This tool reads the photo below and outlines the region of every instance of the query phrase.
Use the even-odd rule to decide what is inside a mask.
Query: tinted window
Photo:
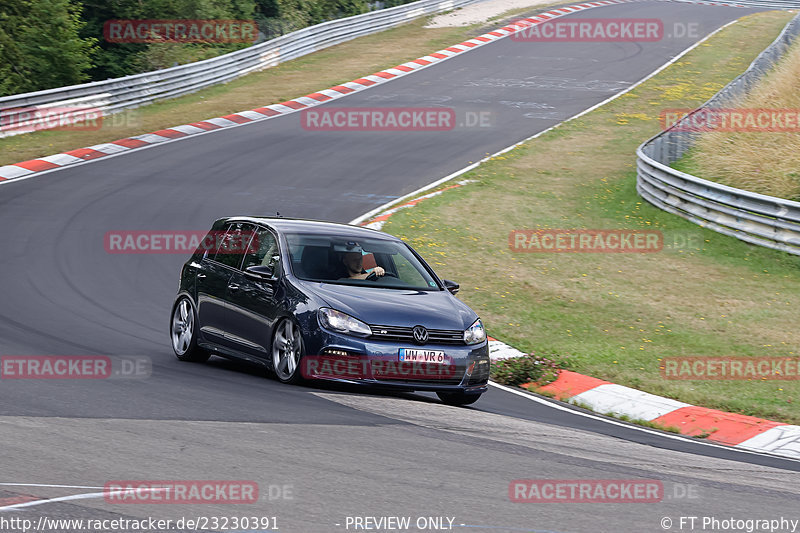
[[[411,262],[409,258],[400,254],[396,254],[391,257],[399,279],[411,286],[417,287],[426,285],[428,281],[421,271]]]
[[[243,223],[233,223],[228,228],[224,236],[219,242],[214,259],[216,261],[231,267],[237,268],[241,265],[244,253],[254,234],[255,229],[252,225]]]
[[[276,274],[280,263],[279,249],[275,237],[272,232],[264,228],[258,228],[253,239],[251,241],[243,261],[242,270],[252,266],[267,266],[273,269]]]
[[[440,289],[429,272],[405,244],[392,240],[348,236],[303,234],[286,234],[293,274],[301,279],[340,284],[387,288],[429,290]],[[386,274],[373,280],[359,279],[350,274],[345,264],[346,254],[358,254],[363,271],[362,277],[376,267],[381,267]]]

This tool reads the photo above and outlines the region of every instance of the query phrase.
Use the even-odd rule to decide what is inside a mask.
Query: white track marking
[[[85,499],[101,498],[110,495],[114,495],[123,494],[137,490],[155,491],[168,490],[167,488],[157,487],[143,488],[128,490],[107,491],[102,487],[74,487],[77,488],[97,488],[104,490],[101,492],[97,492],[78,494],[53,498],[37,500],[0,507],[0,511],[8,511],[23,508],[58,502]],[[61,487],[70,487],[63,485],[45,485],[29,484],[27,485],[13,484],[11,485],[24,486]]]
[[[59,488],[69,488],[92,489],[103,489],[104,487],[72,485],[49,484],[27,483],[8,483],[2,482],[0,486],[9,486],[32,487]]]
[[[11,511],[27,507],[36,506],[51,503],[74,500],[85,499],[89,499],[102,497],[107,493],[103,492],[99,492],[97,493],[89,493],[66,496],[48,499],[37,500],[1,507],[0,508],[0,512],[5,511]]]
[[[689,442],[700,445],[742,453],[762,456],[767,455],[784,460],[800,463],[800,460],[795,459],[781,455],[777,455],[769,453],[752,451],[724,445],[712,443],[680,435],[676,435],[650,429],[618,421],[564,406],[549,400],[544,399],[525,392],[490,381],[490,385],[499,389],[528,399],[535,402],[555,409],[618,426],[674,440]]]

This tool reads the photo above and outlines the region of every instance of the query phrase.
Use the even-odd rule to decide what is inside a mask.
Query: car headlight
[[[340,332],[361,335],[371,335],[372,331],[367,324],[343,312],[328,308],[319,308],[319,319],[322,326],[329,329]]]
[[[483,325],[480,319],[478,319],[467,329],[464,332],[464,336],[463,336],[465,344],[476,344],[482,342],[486,339],[486,333]]]

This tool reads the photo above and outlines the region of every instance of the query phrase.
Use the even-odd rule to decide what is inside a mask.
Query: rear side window
[[[239,268],[242,263],[243,258],[248,247],[255,233],[255,227],[249,224],[243,223],[232,223],[228,228],[224,236],[218,242],[213,259],[218,262],[233,268]]]

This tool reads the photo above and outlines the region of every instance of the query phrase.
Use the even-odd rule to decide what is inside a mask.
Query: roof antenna
[[[277,217],[281,217],[280,213],[276,211],[276,215]]]

